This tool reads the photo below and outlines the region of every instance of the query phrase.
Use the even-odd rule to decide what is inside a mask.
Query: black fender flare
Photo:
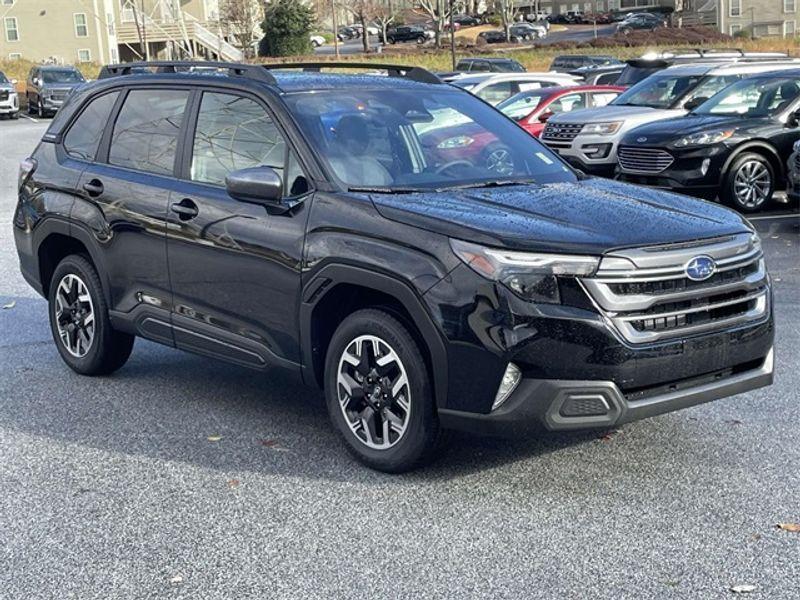
[[[367,287],[386,294],[397,300],[405,309],[413,320],[422,337],[430,356],[433,370],[432,376],[437,407],[446,406],[448,385],[447,352],[443,337],[423,303],[421,298],[411,285],[392,275],[352,265],[335,263],[321,268],[303,287],[299,311],[300,338],[302,357],[302,374],[304,382],[311,385],[319,386],[314,370],[311,326],[314,308],[337,284],[349,284]]]

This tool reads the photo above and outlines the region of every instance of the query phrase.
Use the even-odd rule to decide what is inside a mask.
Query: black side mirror
[[[705,102],[710,98],[702,96],[700,97],[696,97],[688,101],[684,104],[684,108],[689,111],[691,111],[695,109]]]
[[[800,109],[798,109],[789,114],[787,118],[786,125],[789,127],[796,127],[800,126]]]
[[[275,170],[270,167],[260,166],[234,171],[228,174],[225,181],[227,193],[233,198],[242,201],[271,206],[279,205],[283,196],[283,183],[281,178]]]

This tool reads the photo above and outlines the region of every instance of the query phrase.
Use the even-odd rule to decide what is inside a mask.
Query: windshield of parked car
[[[577,175],[545,147],[517,125],[474,97],[442,86],[442,91],[421,88],[300,92],[285,96],[286,103],[303,130],[308,141],[338,179],[351,190],[398,192],[467,187],[480,187],[521,183],[544,183],[576,181]]]
[[[545,91],[532,90],[532,91],[521,92],[498,104],[496,108],[510,118],[518,120],[523,118],[530,114],[541,102],[543,98],[547,95]]]
[[[0,72],[0,83],[10,83],[10,82],[7,78],[3,72]]]
[[[525,72],[525,69],[522,65],[515,61],[497,61],[495,64],[504,71],[509,72]]]
[[[80,83],[85,81],[82,75],[78,71],[66,69],[58,70],[47,69],[42,71],[42,78],[43,82],[48,84],[59,83]]]
[[[679,75],[660,74],[651,76],[630,88],[610,104],[621,106],[636,106],[663,109],[673,108],[674,103],[695,88],[705,77],[701,75]]]
[[[800,79],[793,77],[773,77],[766,79],[761,78],[753,79],[744,79],[728,87],[710,99],[694,110],[692,114],[711,115],[739,115],[749,117],[768,117],[777,115],[800,99]]]

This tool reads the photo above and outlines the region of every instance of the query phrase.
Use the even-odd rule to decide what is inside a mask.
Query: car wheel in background
[[[490,171],[505,176],[513,174],[515,167],[511,151],[507,146],[500,144],[492,144],[484,152],[484,167]]]
[[[344,320],[333,335],[327,352],[325,374],[325,396],[330,417],[343,438],[347,448],[359,461],[374,469],[394,473],[408,471],[428,460],[438,445],[440,432],[428,370],[419,347],[406,326],[388,312],[375,309],[364,309],[356,312]]]
[[[755,212],[764,208],[771,202],[775,185],[775,178],[773,169],[770,163],[764,156],[754,153],[744,153],[733,162],[726,175],[722,200],[731,206],[742,212]]]

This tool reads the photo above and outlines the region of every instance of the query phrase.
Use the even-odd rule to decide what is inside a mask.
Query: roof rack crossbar
[[[365,62],[347,62],[326,61],[322,62],[279,63],[259,65],[266,70],[295,69],[300,69],[307,72],[319,72],[324,68],[347,69],[362,69],[385,70],[390,77],[403,78],[423,83],[436,84],[444,83],[439,77],[424,68],[413,66]]]
[[[157,73],[176,73],[181,68],[192,67],[215,68],[228,71],[229,75],[243,77],[274,85],[277,83],[271,73],[258,65],[212,61],[144,61],[109,65],[103,66],[97,79],[104,79],[117,76],[131,75],[135,69],[144,69],[155,68]]]

